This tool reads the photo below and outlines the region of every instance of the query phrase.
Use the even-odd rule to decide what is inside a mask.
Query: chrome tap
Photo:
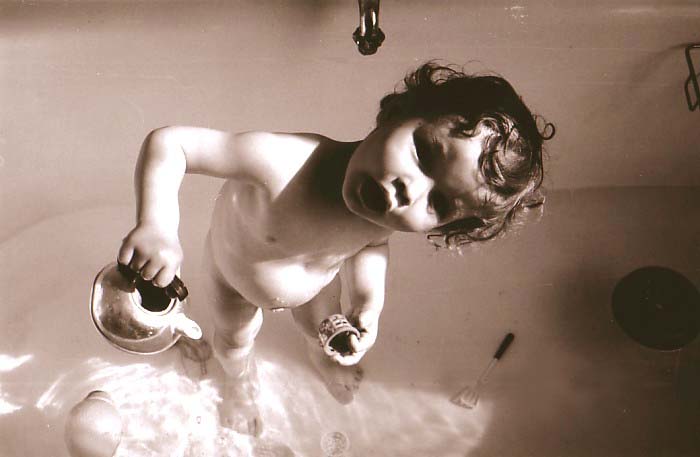
[[[360,20],[359,26],[353,34],[353,39],[357,45],[360,53],[364,55],[373,55],[381,45],[385,38],[384,34],[378,26],[380,0],[358,0]]]

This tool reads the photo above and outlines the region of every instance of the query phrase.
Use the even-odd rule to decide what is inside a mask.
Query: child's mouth
[[[375,180],[368,176],[360,185],[359,193],[361,201],[366,208],[377,213],[383,213],[387,211],[389,207],[388,199],[385,191]]]

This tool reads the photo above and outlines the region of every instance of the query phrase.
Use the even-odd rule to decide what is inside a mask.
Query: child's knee
[[[262,326],[263,320],[263,314],[261,309],[250,305],[242,307],[234,304],[227,304],[224,310],[219,310],[214,317],[214,322],[215,334],[220,338],[232,346],[243,346],[255,339]]]
[[[251,350],[254,343],[255,335],[248,334],[234,333],[216,330],[214,334],[213,344],[215,352],[227,357],[231,354],[237,351],[241,351],[246,354]]]

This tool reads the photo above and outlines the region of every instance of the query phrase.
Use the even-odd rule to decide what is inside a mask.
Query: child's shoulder
[[[261,131],[249,131],[236,134],[233,139],[232,149],[236,151],[236,155],[241,162],[242,167],[248,172],[243,174],[269,183],[284,182],[293,177],[319,147],[333,141],[328,138],[318,134],[310,133],[292,133]]]
[[[235,135],[235,149],[244,153],[256,156],[259,160],[268,161],[273,163],[298,162],[303,164],[309,157],[319,146],[332,140],[318,134],[310,133],[292,133],[261,131],[249,131]]]
[[[237,142],[239,146],[251,149],[261,153],[284,154],[292,154],[307,153],[314,150],[320,145],[331,140],[319,134],[311,133],[293,133],[261,131],[248,131],[236,134]]]

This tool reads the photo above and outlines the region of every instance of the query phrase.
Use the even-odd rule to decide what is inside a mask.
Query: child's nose
[[[427,195],[432,185],[429,179],[413,179],[408,182],[400,178],[398,178],[391,182],[394,185],[396,198],[398,207],[410,206],[420,199],[424,196]]]

